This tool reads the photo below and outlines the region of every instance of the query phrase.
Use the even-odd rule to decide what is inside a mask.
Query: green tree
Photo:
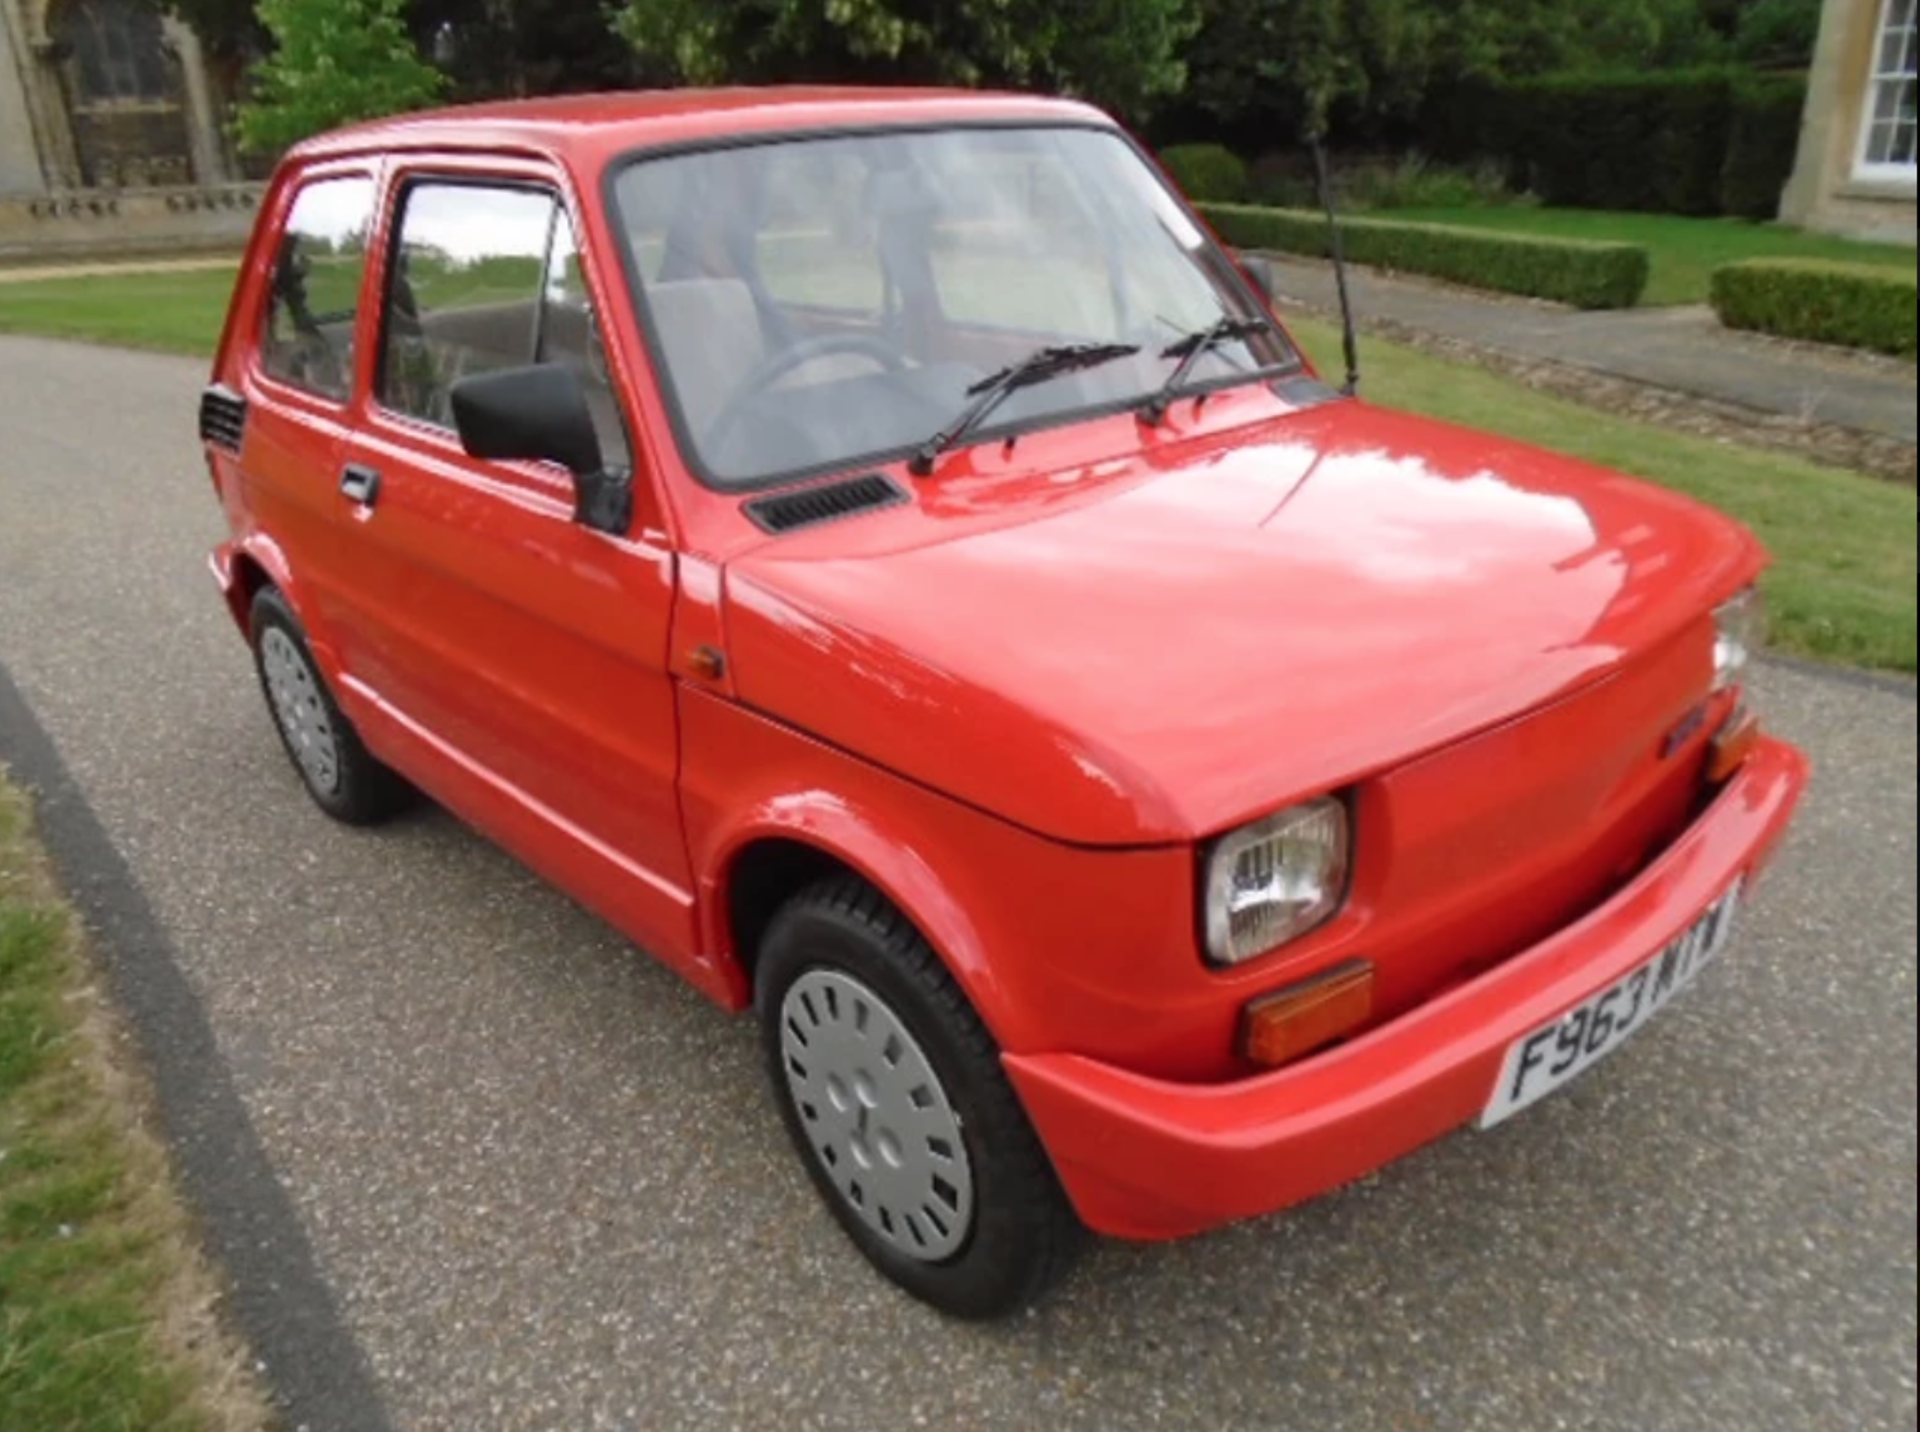
[[[689,82],[879,81],[1030,86],[1073,93],[1137,117],[1157,98],[1179,91],[1186,77],[1181,48],[1198,27],[1197,0],[813,0],[624,0],[615,13],[615,27],[645,63]]]
[[[1735,34],[1733,50],[1742,61],[1757,68],[1803,68],[1811,63],[1816,46],[1821,17],[1821,0],[1758,0],[1743,7]]]
[[[633,83],[637,75],[633,51],[613,29],[604,6],[569,0],[410,0],[406,16],[416,44],[449,76],[459,98],[548,94],[617,88]]]
[[[274,42],[274,52],[255,70],[255,94],[238,108],[238,134],[243,149],[270,153],[337,125],[420,107],[441,95],[446,78],[419,58],[402,18],[403,0],[260,0],[257,15]]]

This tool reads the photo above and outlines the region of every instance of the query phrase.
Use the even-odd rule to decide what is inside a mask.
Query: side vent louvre
[[[247,415],[247,402],[244,397],[222,384],[217,384],[204,389],[200,402],[198,422],[200,436],[203,441],[225,449],[237,455],[241,451]]]
[[[908,494],[884,475],[871,474],[832,483],[754,499],[744,504],[745,513],[764,531],[777,534],[830,521],[861,512],[895,505],[905,501]]]

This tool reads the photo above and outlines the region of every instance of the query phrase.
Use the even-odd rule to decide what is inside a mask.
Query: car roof
[[[611,92],[481,104],[417,112],[336,130],[300,143],[289,157],[306,160],[393,150],[444,149],[515,151],[593,163],[638,148],[783,132],[955,123],[1069,122],[1111,124],[1099,110],[1075,101],[1038,96],[949,89],[821,87],[796,86]]]

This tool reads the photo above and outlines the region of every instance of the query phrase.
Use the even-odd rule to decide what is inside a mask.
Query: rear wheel
[[[1040,1294],[1064,1267],[1082,1234],[1048,1161],[1001,1069],[996,1047],[981,1021],[919,933],[873,888],[852,877],[827,881],[799,895],[774,918],[763,942],[755,987],[764,1049],[782,1119],[819,1192],[846,1233],[880,1271],[918,1298],[955,1317],[986,1318],[1009,1313]]]
[[[267,704],[284,745],[309,794],[325,813],[349,825],[372,824],[388,817],[409,802],[412,788],[368,752],[323,681],[301,626],[283,596],[273,587],[262,587],[252,602],[250,624],[256,669]]]

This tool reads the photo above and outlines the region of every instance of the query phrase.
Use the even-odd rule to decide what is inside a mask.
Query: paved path
[[[1621,1056],[1493,1135],[1464,1134],[1299,1213],[1165,1248],[1099,1247],[1053,1301],[1006,1327],[953,1326],[891,1291],[845,1247],[780,1140],[745,1023],[729,1021],[476,836],[431,809],[377,833],[347,832],[312,811],[275,743],[246,662],[201,564],[221,524],[190,434],[199,363],[0,337],[0,662],[26,707],[0,678],[0,750],[48,793],[47,828],[115,962],[116,985],[153,1050],[174,1138],[266,1369],[309,1432],[965,1428],[1022,1432],[1274,1429],[1853,1432],[1915,1426],[1915,707],[1910,693],[1770,667],[1758,682],[1771,721],[1813,748],[1820,774],[1811,806],[1729,958]]]
[[[1362,328],[1369,317],[1383,318],[1437,335],[1533,360],[1556,362],[1761,411],[1850,428],[1914,443],[1918,432],[1915,370],[1861,361],[1843,353],[1788,346],[1726,330],[1704,306],[1587,313],[1547,306],[1487,300],[1462,290],[1399,279],[1367,270],[1354,270],[1351,283]],[[1331,265],[1272,254],[1280,296],[1330,312],[1338,307]]]
[[[239,261],[236,253],[176,258],[155,258],[47,264],[0,265],[0,284],[139,273],[203,271],[234,268]]]

